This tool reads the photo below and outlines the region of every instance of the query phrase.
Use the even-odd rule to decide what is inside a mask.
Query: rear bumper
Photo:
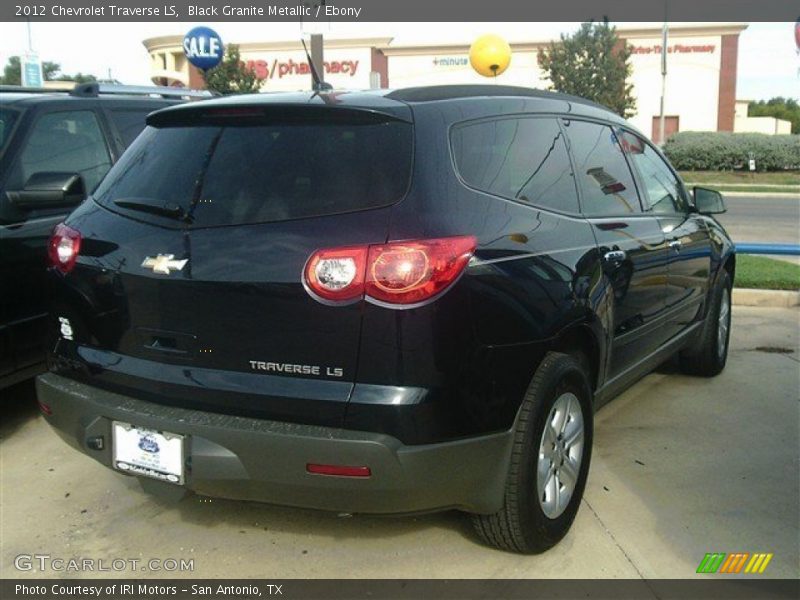
[[[38,399],[53,411],[46,419],[66,442],[111,469],[112,465],[111,422],[117,420],[148,428],[187,436],[185,487],[198,493],[211,496],[352,513],[410,513],[455,508],[478,513],[494,513],[501,508],[512,442],[512,432],[507,432],[435,444],[407,446],[385,434],[286,423],[168,407],[103,390],[49,372],[37,378]],[[372,475],[367,478],[334,477],[307,473],[307,463],[369,466]],[[100,436],[105,440],[102,450],[89,449],[86,440]]]

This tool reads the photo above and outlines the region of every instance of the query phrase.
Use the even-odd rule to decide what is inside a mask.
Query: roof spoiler
[[[218,125],[265,124],[269,123],[288,124],[329,123],[355,123],[366,124],[390,121],[412,123],[408,118],[398,114],[369,107],[345,106],[324,103],[316,104],[296,103],[259,102],[243,104],[220,104],[216,103],[186,104],[158,110],[147,116],[146,121],[147,125],[156,127],[169,126],[187,126],[213,123]]]

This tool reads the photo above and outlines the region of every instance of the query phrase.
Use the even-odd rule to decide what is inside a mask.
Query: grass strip
[[[780,260],[759,256],[739,254],[736,258],[736,269],[734,286],[739,288],[785,290],[800,290],[800,265]]]

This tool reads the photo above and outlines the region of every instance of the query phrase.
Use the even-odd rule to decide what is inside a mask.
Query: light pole
[[[24,87],[42,87],[44,80],[42,65],[37,54],[33,51],[32,31],[30,19],[26,19],[28,49],[20,57],[20,84]]]
[[[312,79],[312,89],[316,91],[327,90],[331,87],[324,82],[324,41],[322,32],[323,28],[317,20],[307,22],[301,19],[301,35],[305,34],[309,34],[310,50],[310,54],[303,38],[302,43],[309,62]],[[318,3],[310,3],[310,9],[315,18],[321,8],[326,6],[326,0],[318,0]]]
[[[666,19],[663,24],[662,33],[661,63],[662,85],[660,103],[659,143],[662,147],[665,142],[665,102],[666,86],[667,62],[668,25]]]

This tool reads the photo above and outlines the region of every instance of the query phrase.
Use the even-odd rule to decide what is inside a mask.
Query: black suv
[[[45,272],[47,242],[54,226],[92,190],[122,153],[145,127],[145,116],[151,112],[179,102],[179,98],[198,93],[171,88],[106,85],[92,83],[77,86],[69,92],[44,89],[34,90],[10,86],[0,86],[0,286],[3,290],[0,302],[0,389],[44,371],[43,335],[46,324]]]
[[[726,362],[735,256],[732,242],[710,214],[725,210],[719,193],[696,188],[692,199],[662,153],[621,118],[583,99],[534,90],[499,86],[456,86],[383,91],[279,94],[214,100],[159,111],[94,193],[56,231],[50,243],[54,305],[50,373],[38,377],[39,404],[47,419],[66,441],[108,467],[139,477],[146,489],[166,491],[184,488],[206,495],[348,512],[407,513],[453,508],[473,513],[478,533],[487,543],[518,552],[540,552],[563,538],[578,510],[590,463],[593,413],[602,404],[676,352],[689,372],[710,376],[721,372]]]

